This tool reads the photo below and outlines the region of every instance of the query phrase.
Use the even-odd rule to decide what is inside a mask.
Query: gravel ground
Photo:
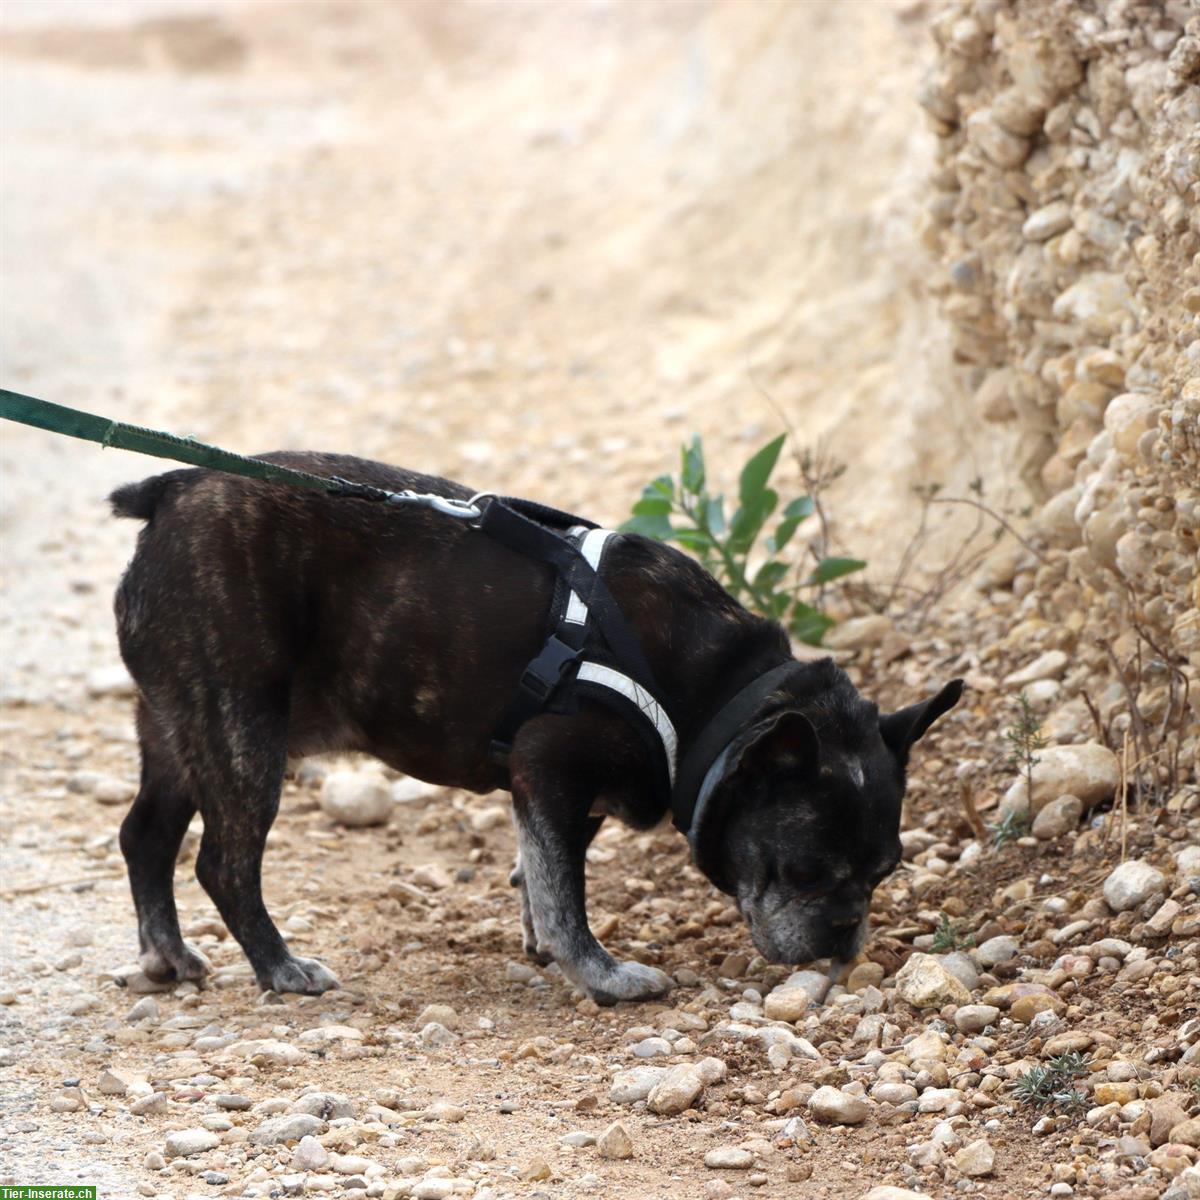
[[[1200,796],[1181,784],[1152,809],[1113,805],[1120,772],[1086,727],[1058,729],[1028,798],[1003,760],[1015,692],[1063,675],[1058,629],[1021,619],[1005,556],[935,633],[868,623],[839,630],[838,655],[863,688],[889,705],[911,701],[937,679],[966,675],[968,699],[919,749],[906,813],[905,864],[878,892],[871,942],[847,979],[769,966],[754,956],[739,917],[692,869],[677,835],[605,828],[590,854],[592,923],[613,950],[668,970],[679,984],[669,1003],[602,1010],[521,958],[506,797],[435,791],[387,775],[388,824],[347,829],[320,805],[327,771],[375,778],[366,763],[307,763],[289,780],[266,860],[266,900],[292,945],[327,962],[344,987],[321,998],[263,996],[191,872],[192,837],[176,879],[184,930],[214,966],[210,987],[145,993],[116,831],[138,775],[127,681],[118,669],[107,599],[132,542],[100,502],[111,485],[145,473],[145,462],[25,431],[4,432],[2,979],[0,997],[0,1182],[94,1182],[104,1198],[281,1195],[723,1197],[1081,1196],[1196,1200],[1200,1132]],[[905,232],[925,153],[896,99],[914,89],[922,34],[916,7],[768,6],[753,20],[733,6],[593,9],[585,22],[560,9],[382,6],[195,5],[21,6],[4,32],[5,181],[3,352],[12,386],[240,447],[308,443],[424,466],[618,518],[676,440],[698,427],[730,470],[775,422],[746,381],[759,378],[806,429],[835,431],[860,483],[844,535],[874,559],[897,539],[885,516],[915,479],[969,474],[1003,454],[944,423],[912,437],[943,400],[934,323],[907,289],[918,260]],[[984,825],[1033,802],[1034,830],[997,848]],[[1022,1097],[1017,1081],[1054,1059],[1062,1070],[1041,1104]],[[776,106],[799,55],[812,71],[802,90]],[[870,94],[837,86],[854,69],[880,81]]]

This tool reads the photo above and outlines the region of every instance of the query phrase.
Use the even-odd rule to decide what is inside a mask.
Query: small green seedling
[[[998,822],[988,827],[993,835],[993,845],[997,849],[1029,833],[1031,826],[1028,814],[1018,811],[1012,811],[1007,814]]]
[[[1013,1092],[1019,1102],[1038,1108],[1049,1107],[1065,1113],[1073,1113],[1083,1110],[1088,1104],[1088,1096],[1074,1086],[1074,1078],[1088,1073],[1088,1063],[1079,1053],[1068,1053],[1051,1059],[1043,1066],[1034,1066],[1013,1083]]]
[[[968,948],[974,944],[974,937],[970,935],[960,935],[956,927],[951,921],[949,915],[943,912],[940,916],[938,925],[934,933],[931,948],[934,954],[950,953]]]

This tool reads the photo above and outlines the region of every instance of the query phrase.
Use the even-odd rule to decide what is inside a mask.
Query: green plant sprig
[[[764,446],[745,463],[739,476],[738,507],[727,520],[724,496],[709,492],[702,439],[697,435],[682,447],[679,480],[666,473],[645,486],[631,518],[620,528],[662,541],[673,541],[697,556],[733,597],[760,614],[782,621],[796,638],[817,646],[835,620],[800,597],[806,589],[819,587],[866,568],[863,560],[834,556],[819,557],[807,573],[799,560],[781,557],[802,522],[818,509],[813,495],[802,495],[785,504],[773,531],[763,539],[767,559],[751,574],[749,558],[779,504],[779,494],[768,485],[787,435],[783,433]]]

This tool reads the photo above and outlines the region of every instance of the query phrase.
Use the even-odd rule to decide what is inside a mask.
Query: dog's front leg
[[[618,962],[601,946],[589,929],[585,905],[585,854],[599,822],[587,815],[591,797],[556,796],[549,783],[544,790],[517,784],[514,788],[514,806],[519,852],[519,869],[523,877],[523,899],[528,905],[529,922],[539,955],[553,956],[564,975],[600,1004],[613,1004],[620,1000],[643,1000],[663,995],[674,986],[670,977],[656,968],[635,962]]]

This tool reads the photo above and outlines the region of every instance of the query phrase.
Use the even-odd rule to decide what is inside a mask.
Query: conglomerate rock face
[[[938,55],[920,97],[940,139],[927,237],[939,260],[937,287],[981,416],[1019,432],[1022,476],[1038,507],[1033,523],[1045,553],[1016,564],[1025,618],[1050,623],[1074,662],[1057,702],[1082,720],[1084,680],[1108,678],[1089,697],[1119,733],[1130,707],[1115,664],[1136,689],[1143,727],[1165,721],[1182,734],[1180,766],[1194,771],[1200,746],[1200,579],[1196,536],[1200,530],[1200,6],[1188,0],[1136,4],[1117,0],[955,0],[933,22]]]

